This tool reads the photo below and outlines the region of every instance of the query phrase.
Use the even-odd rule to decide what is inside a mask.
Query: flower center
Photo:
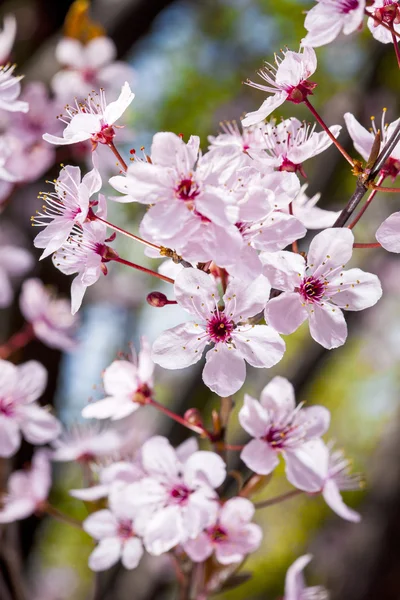
[[[118,527],[118,537],[123,538],[121,539],[126,540],[128,539],[134,535],[132,526],[132,522],[129,520],[123,520],[119,522]]]
[[[297,164],[291,161],[286,157],[284,157],[283,161],[278,170],[280,171],[284,171],[293,173],[300,172],[303,177],[307,177],[303,169],[303,167],[301,163]]]
[[[319,303],[324,296],[325,292],[325,284],[323,280],[310,276],[311,277],[304,278],[300,286],[299,291],[304,300],[308,303]]]
[[[270,445],[276,449],[280,449],[284,448],[288,438],[289,434],[293,432],[295,428],[289,425],[281,428],[277,428],[271,427],[268,432],[263,439]]]
[[[110,144],[115,136],[115,131],[113,127],[106,124],[102,126],[101,131],[96,133],[92,134],[91,139],[93,143]]]
[[[13,403],[11,399],[4,398],[0,398],[0,414],[5,416],[8,417],[12,417],[14,414],[14,407]]]
[[[228,538],[228,534],[226,530],[218,524],[213,527],[207,530],[208,535],[212,542],[217,543],[223,542],[224,541]]]
[[[359,0],[340,0],[339,4],[340,8],[340,12],[343,14],[347,14],[356,9],[359,7]]]
[[[193,201],[200,193],[198,184],[191,179],[192,178],[188,178],[180,181],[178,185],[175,190],[176,195],[178,199],[185,201]]]
[[[373,14],[374,22],[375,27],[379,26],[382,22],[386,23],[390,25],[400,23],[400,5],[398,1],[389,0],[385,0],[384,6],[376,9]]]
[[[170,495],[172,499],[174,504],[186,504],[187,501],[192,491],[184,485],[177,485],[171,490]]]
[[[215,313],[213,317],[207,322],[207,332],[209,337],[214,343],[225,342],[229,339],[234,328],[234,323],[227,318],[223,312],[218,312],[220,313]]]
[[[288,94],[288,100],[296,104],[302,103],[306,99],[308,95],[312,95],[314,90],[317,85],[316,83],[304,80],[295,87],[287,90]]]

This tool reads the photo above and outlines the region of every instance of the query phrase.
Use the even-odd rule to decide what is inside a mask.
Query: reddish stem
[[[119,152],[112,141],[108,145],[108,146],[112,151],[119,162],[120,165],[125,172],[127,172],[127,165],[123,159]]]
[[[392,32],[392,36],[395,52],[398,64],[399,69],[400,67],[400,51],[397,39],[396,38],[393,31]]]
[[[147,274],[158,278],[169,283],[174,284],[174,280],[168,277],[154,271],[146,268],[142,266],[131,262],[120,257],[113,257],[109,259],[111,260],[138,270]]]
[[[201,435],[206,435],[209,437],[208,433],[203,427],[190,423],[183,418],[155,400],[151,398],[147,400],[146,404],[151,406],[168,416],[170,418],[187,428]]]
[[[256,503],[254,505],[256,509],[267,507],[277,504],[278,504],[284,501],[292,498],[303,493],[303,491],[298,489],[295,489],[281,495],[262,502]]]
[[[35,338],[34,330],[30,323],[26,323],[21,330],[13,335],[6,343],[0,346],[0,358],[6,359],[19,349],[24,347],[31,341]]]
[[[299,250],[297,240],[293,242],[292,243],[292,249],[293,253],[299,253]],[[290,202],[289,207],[289,214],[293,216],[293,204],[294,203]]]
[[[76,528],[82,529],[82,525],[80,521],[70,516],[65,514],[47,502],[40,508],[49,515],[62,522],[72,526]]]
[[[378,185],[372,184],[371,186],[374,190],[383,192],[392,193],[400,193],[400,188],[382,187]]]
[[[363,215],[365,213],[378,191],[377,189],[373,189],[366,202],[358,214],[352,222],[347,226],[349,229],[353,229]],[[385,174],[380,174],[380,175],[377,181],[377,185],[379,186],[385,178]]]
[[[368,248],[380,248],[381,246],[381,244],[377,242],[375,243],[355,243],[353,244],[353,248],[363,249]]]
[[[329,129],[314,107],[311,104],[307,98],[304,101],[304,102],[311,112],[315,118],[322,127],[329,137],[333,143],[344,157],[351,166],[354,166],[354,161],[346,151],[341,145]]]
[[[229,450],[237,451],[241,451],[244,447],[244,445],[238,445],[224,444],[224,449]]]
[[[95,219],[100,221],[110,228],[120,233],[153,249],[160,251],[160,247],[129,232],[117,226],[112,224],[98,216],[94,214]]]

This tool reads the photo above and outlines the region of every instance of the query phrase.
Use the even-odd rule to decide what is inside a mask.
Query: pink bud
[[[149,293],[147,297],[147,301],[151,306],[156,307],[163,307],[169,303],[168,299],[167,299],[166,295],[160,292],[155,291],[150,293]]]

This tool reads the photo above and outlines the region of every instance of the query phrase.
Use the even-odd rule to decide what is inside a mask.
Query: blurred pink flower
[[[42,506],[46,502],[51,486],[51,469],[47,450],[41,450],[36,451],[33,457],[30,470],[24,471],[17,471],[11,474],[8,483],[8,492],[3,498],[3,505],[0,511],[0,523],[7,523],[26,518],[37,511],[40,511]]]
[[[5,457],[12,456],[19,448],[21,441],[21,433],[31,444],[43,444],[55,439],[61,432],[60,422],[44,408],[40,407],[35,401],[42,395],[47,383],[47,373],[44,367],[37,361],[30,361],[18,366],[4,360],[0,360],[0,456]]]
[[[311,554],[307,554],[298,558],[289,568],[286,575],[285,584],[285,592],[283,600],[328,600],[329,595],[324,587],[320,586],[307,587],[305,583],[302,571],[309,563],[313,558]]]
[[[138,463],[124,461],[116,462],[101,469],[99,477],[99,483],[87,488],[69,490],[70,495],[76,498],[86,501],[94,501],[109,495],[110,491],[116,482],[128,484],[140,480],[144,475],[143,470]]]
[[[319,47],[332,42],[342,31],[346,35],[350,34],[362,27],[366,4],[365,0],[316,0],[317,4],[312,9],[308,11],[304,25],[308,32],[306,36],[301,42],[303,46]]]
[[[323,229],[333,226],[341,211],[337,212],[323,209],[316,206],[321,196],[318,192],[311,199],[305,194],[308,184],[304,184],[297,196],[293,200],[292,205],[293,215],[308,229]]]
[[[306,481],[310,486],[314,485],[314,491],[318,490],[320,481],[318,456],[320,449],[318,439],[328,431],[330,420],[330,413],[324,406],[313,406],[304,408],[300,405],[296,407],[294,389],[290,382],[285,378],[277,376],[272,379],[263,390],[259,401],[246,394],[244,400],[244,404],[239,413],[239,420],[241,425],[254,439],[247,443],[241,453],[241,458],[246,465],[256,473],[264,475],[271,473],[279,464],[279,454],[284,457],[286,465],[286,475],[289,481],[297,487],[302,487]]]
[[[135,411],[146,402],[146,398],[151,397],[153,392],[153,378],[154,364],[151,358],[150,348],[146,339],[142,338],[139,357],[132,348],[132,361],[122,360],[114,361],[105,371],[103,375],[104,387],[107,397],[96,402],[91,403],[82,410],[82,417],[89,418],[104,419],[109,418],[116,420],[126,417]]]
[[[52,459],[56,461],[67,462],[72,461],[85,462],[90,463],[106,457],[114,456],[120,449],[125,441],[122,435],[115,429],[101,427],[97,424],[85,424],[73,428],[68,431],[64,431],[60,437],[52,443],[54,450],[52,454]]]
[[[9,245],[2,245],[0,248],[0,308],[4,308],[10,305],[14,296],[10,278],[22,276],[32,268],[33,264],[33,260],[32,256],[27,250]]]
[[[215,523],[203,531],[197,538],[188,540],[182,545],[185,551],[193,562],[203,562],[215,551],[215,557],[218,562],[225,565],[243,561],[246,555],[256,550],[260,545],[263,533],[261,527],[250,522],[254,515],[255,510],[253,503],[244,498],[235,497],[225,502],[220,509]]]
[[[38,279],[28,279],[23,283],[20,298],[20,308],[22,313],[25,318],[32,326],[36,337],[45,344],[51,347],[66,351],[70,350],[75,347],[76,343],[74,337],[78,323],[77,318],[71,315],[71,311],[70,302],[64,299],[57,299],[45,285]]]
[[[376,238],[383,248],[390,252],[396,253],[400,253],[400,212],[396,212],[392,214],[381,224],[376,232]]]
[[[28,112],[29,108],[28,103],[17,99],[20,94],[21,89],[20,82],[23,76],[14,76],[13,73],[17,65],[6,65],[4,66],[0,66],[0,109],[12,112]]]

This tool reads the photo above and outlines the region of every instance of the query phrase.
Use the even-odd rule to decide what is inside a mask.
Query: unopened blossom
[[[121,448],[125,441],[121,435],[116,429],[106,428],[100,428],[98,424],[94,425],[85,424],[84,426],[75,427],[68,431],[64,431],[62,435],[52,443],[54,450],[52,454],[52,459],[56,461],[65,462],[75,461],[87,463],[93,462],[110,456],[114,456]]]
[[[306,190],[309,184],[304,184],[292,203],[291,209],[295,217],[308,229],[322,229],[332,227],[340,214],[340,211],[337,212],[323,209],[317,206],[316,205],[320,198],[321,194],[317,193],[311,198],[307,197]]]
[[[275,330],[265,325],[253,325],[248,323],[248,319],[263,310],[270,293],[270,286],[266,278],[261,275],[251,283],[231,280],[223,297],[224,307],[219,306],[220,298],[215,281],[212,276],[196,269],[186,268],[179,273],[175,281],[175,295],[178,305],[196,317],[197,321],[182,324],[166,331],[157,338],[153,345],[153,361],[168,369],[185,368],[199,361],[207,344],[214,346],[206,352],[206,364],[203,371],[203,381],[213,391],[221,396],[227,396],[236,392],[243,385],[246,375],[245,360],[254,367],[269,368],[281,360],[285,350],[285,344]]]
[[[6,244],[0,246],[0,308],[4,308],[10,305],[13,299],[14,294],[11,281],[15,277],[20,277],[27,273],[33,266],[33,256],[25,249]]]
[[[77,274],[71,285],[71,311],[73,315],[79,310],[87,287],[94,284],[98,280],[102,273],[107,275],[107,268],[105,263],[109,260],[109,253],[112,252],[105,242],[114,238],[107,238],[107,226],[103,223],[99,221],[92,221],[83,224],[82,228],[74,227],[71,234],[62,247],[53,254],[53,264],[63,273],[67,275]]]
[[[24,76],[17,76],[13,75],[16,65],[7,64],[7,65],[0,66],[0,109],[11,112],[26,112],[29,110],[29,106],[27,102],[18,99],[21,90],[20,81]]]
[[[285,580],[285,591],[283,600],[328,600],[329,596],[327,590],[321,586],[316,586],[308,587],[304,581],[303,570],[313,558],[311,554],[307,554],[298,558],[288,569]]]
[[[132,360],[115,360],[104,372],[103,377],[104,389],[107,396],[101,400],[91,403],[83,409],[82,416],[86,418],[107,419],[118,420],[131,414],[144,404],[148,398],[152,396],[153,390],[153,378],[154,364],[151,358],[150,348],[146,339],[142,337],[141,350],[138,357],[132,347]]]
[[[19,299],[21,311],[26,320],[30,323],[33,329],[35,336],[48,346],[66,351],[70,350],[75,347],[76,343],[74,339],[77,325],[77,318],[71,315],[71,309],[70,302],[64,299],[58,299],[39,279],[33,278],[25,281],[22,286],[21,294]]]
[[[303,165],[305,161],[321,153],[331,146],[332,142],[326,132],[315,132],[316,125],[312,125],[300,121],[294,116],[275,125],[274,121],[267,124],[263,131],[265,143],[265,151],[263,156],[259,159],[263,163],[281,171],[295,172],[305,176]],[[341,126],[335,125],[329,128],[332,134],[337,138],[341,130]]]
[[[172,247],[188,261],[208,261],[218,256],[218,265],[224,267],[233,262],[240,249],[241,238],[229,215],[224,191],[219,184],[219,177],[223,171],[229,169],[229,156],[199,156],[200,139],[196,136],[191,136],[187,144],[172,132],[159,132],[154,136],[151,151],[151,162],[136,159],[130,164],[126,175],[111,177],[110,184],[125,196],[112,199],[124,202],[136,201],[150,206],[141,222],[140,231],[143,238],[165,246]]]
[[[386,109],[383,109],[382,117],[378,127],[376,125],[375,118],[371,117],[371,122],[372,128],[369,130],[363,127],[351,113],[346,113],[344,117],[349,134],[353,141],[355,148],[365,161],[368,161],[376,135],[379,129],[381,137],[381,151],[393,134],[400,121],[400,118],[391,123],[385,123],[386,115]],[[400,141],[380,171],[382,175],[391,177],[394,181],[400,171]]]
[[[166,438],[156,436],[144,443],[141,454],[142,464],[146,475],[140,482],[129,485],[125,488],[127,496],[130,500],[133,512],[144,525],[143,539],[146,550],[152,554],[159,555],[179,544],[195,538],[206,528],[215,523],[218,510],[218,496],[215,490],[223,483],[226,475],[226,467],[224,462],[216,453],[208,451],[194,451],[181,458]]]
[[[94,149],[98,143],[105,144],[110,144],[113,140],[115,133],[114,124],[122,115],[134,99],[134,94],[131,90],[129,85],[126,81],[122,87],[121,92],[117,100],[107,104],[104,90],[100,90],[99,94],[92,92],[85,101],[81,103],[76,100],[74,106],[66,105],[66,115],[60,115],[59,120],[65,123],[66,127],[63,132],[63,137],[59,137],[47,133],[43,135],[43,139],[50,143],[58,145],[68,145],[91,139]],[[1,81],[0,83],[0,95],[1,93]]]
[[[282,51],[283,57],[275,55],[275,66],[269,63],[265,63],[265,67],[261,68],[258,73],[262,79],[266,82],[266,85],[247,81],[246,83],[251,86],[262,91],[273,95],[267,98],[258,110],[254,112],[248,113],[242,121],[243,127],[248,127],[260,123],[287,100],[297,104],[303,102],[308,96],[312,94],[317,84],[307,80],[314,73],[317,67],[317,61],[315,51],[310,47],[305,47],[299,52],[288,51]]]
[[[398,0],[376,0],[368,8],[368,13],[372,15],[368,20],[367,24],[374,38],[384,44],[396,42],[397,44],[399,38],[393,35],[389,29],[391,28],[398,34],[400,34],[400,4]],[[382,24],[386,24],[390,28],[387,28]]]
[[[246,556],[259,548],[262,538],[262,528],[251,522],[255,511],[253,503],[244,498],[235,497],[230,499],[220,507],[217,518],[214,524],[208,527],[195,539],[190,539],[183,544],[183,548],[193,562],[203,562],[214,553],[217,561],[221,564],[226,565],[242,561]]]
[[[143,554],[143,546],[138,534],[137,527],[142,530],[140,521],[131,519],[132,508],[124,491],[115,483],[109,497],[109,509],[104,509],[91,514],[82,524],[83,529],[99,543],[89,557],[89,567],[94,571],[102,571],[108,569],[120,560],[125,568],[130,569],[136,568]]]
[[[290,382],[286,379],[281,377],[274,377],[263,390],[259,401],[246,394],[244,400],[244,404],[239,413],[239,420],[241,425],[254,439],[247,443],[241,453],[241,458],[246,465],[255,472],[262,475],[266,475],[272,472],[279,464],[279,455],[284,457],[286,468],[286,475],[289,481],[297,487],[302,485],[306,482],[314,486],[314,491],[318,490],[319,478],[314,474],[319,472],[319,466],[318,455],[320,448],[319,438],[326,433],[330,422],[330,415],[328,410],[322,406],[296,407],[294,389]]]
[[[59,177],[54,182],[54,192],[41,192],[40,197],[43,202],[42,212],[36,210],[36,216],[31,218],[32,224],[45,228],[34,239],[35,248],[45,248],[40,258],[41,260],[56,251],[67,241],[75,224],[82,225],[87,219],[90,206],[90,197],[100,190],[102,185],[100,174],[96,167],[81,178],[81,172],[79,167],[67,165],[60,170]]]
[[[0,33],[0,64],[4,65],[9,59],[16,35],[17,25],[15,16],[11,14],[6,14],[3,20],[3,27]]]
[[[0,501],[0,523],[7,523],[26,518],[36,512],[41,510],[47,499],[51,485],[51,467],[47,450],[41,449],[36,451],[33,457],[30,469],[17,471],[11,474],[8,483],[8,491]]]
[[[308,32],[305,38],[302,39],[302,45],[316,47],[322,46],[331,42],[342,32],[347,36],[362,27],[364,12],[366,4],[366,0],[316,0],[317,3],[307,14],[304,25]]]
[[[70,495],[78,499],[86,501],[94,501],[108,496],[115,483],[120,483],[128,484],[139,480],[145,475],[138,461],[137,462],[118,461],[100,469],[99,479],[98,483],[88,488],[76,489],[69,490]]]
[[[5,360],[0,360],[0,456],[5,457],[12,456],[20,448],[22,434],[27,441],[33,444],[44,444],[58,437],[61,431],[60,423],[49,411],[39,405],[36,401],[44,392],[47,382],[47,371],[38,361],[30,361],[17,366]]]
[[[371,307],[379,300],[382,294],[381,285],[377,276],[357,268],[343,270],[346,264],[351,258],[353,249],[354,237],[350,229],[331,228],[323,231],[314,237],[310,245],[306,261],[301,255],[284,252],[269,254],[265,253],[261,256],[264,263],[264,272],[273,287],[284,292],[269,301],[265,311],[265,319],[278,331],[286,335],[292,333],[305,321],[309,321],[310,332],[313,339],[329,350],[343,345],[347,337],[347,326],[342,309],[357,311]]]
[[[111,38],[104,36],[98,36],[84,44],[77,39],[65,37],[58,42],[55,51],[56,59],[64,68],[57,72],[52,79],[51,86],[55,94],[60,98],[75,96],[79,98],[93,90],[102,87],[107,91],[118,91],[126,80],[131,82],[133,78],[133,68],[125,62],[115,60],[117,53],[115,44]]]
[[[395,212],[390,215],[380,226],[376,232],[376,238],[383,248],[390,252],[396,253],[400,253],[400,212]]]

